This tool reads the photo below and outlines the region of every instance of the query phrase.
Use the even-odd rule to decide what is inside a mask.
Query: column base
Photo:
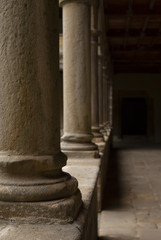
[[[107,132],[105,128],[102,128],[100,131],[103,136],[103,137],[107,135]]]
[[[99,150],[99,155],[102,156],[105,148],[106,143],[104,142],[106,141],[101,141],[103,142],[96,142],[97,145]]]
[[[77,180],[69,175],[69,174],[62,171],[62,167],[66,165],[66,161],[67,157],[61,152],[54,155],[39,156],[7,155],[0,155],[0,201],[13,202],[29,202],[50,201],[58,199],[61,199],[72,196],[76,192],[78,188],[78,184]]]
[[[22,221],[36,222],[38,221],[65,222],[73,221],[79,210],[81,203],[81,194],[78,188],[78,181],[68,173],[62,171],[62,167],[66,165],[67,156],[60,152],[53,155],[34,156],[32,155],[13,155],[1,153],[0,158],[0,218],[11,220]]]
[[[92,133],[93,137],[92,142],[94,143],[103,142],[104,140],[103,136],[100,131],[100,128],[98,127],[92,127]]]
[[[108,141],[107,140],[110,134],[110,130],[111,130],[109,122],[107,122],[105,123],[100,125],[100,132],[102,133],[104,140],[104,141]]]
[[[100,133],[94,133],[93,131],[93,137],[92,142],[96,144],[97,146],[97,143],[104,142],[104,138],[102,134]]]
[[[81,194],[79,190],[77,190],[75,194],[71,197],[58,200],[51,201],[37,202],[4,202],[0,201],[0,218],[4,220],[9,220],[13,222],[14,221],[23,223],[62,223],[73,222],[74,220],[77,216],[81,206],[82,202],[81,198]]]
[[[72,196],[77,190],[78,186],[77,180],[76,179],[72,177],[67,173],[62,172],[63,177],[52,179],[46,179],[41,178],[37,179],[31,178],[30,180],[26,178],[21,178],[23,179],[18,178],[15,182],[12,178],[8,178],[7,182],[3,181],[0,178],[0,201],[17,202],[33,202],[50,201],[54,200],[61,199]]]
[[[99,157],[98,149],[96,145],[92,142],[92,134],[84,134],[76,133],[74,134],[64,134],[63,138],[62,136],[61,148],[62,150],[68,157],[75,158],[79,157],[80,158],[95,158]]]
[[[99,156],[99,154],[97,146],[93,143],[80,143],[68,142],[62,141],[61,146],[62,151],[69,157],[67,158],[98,158]]]

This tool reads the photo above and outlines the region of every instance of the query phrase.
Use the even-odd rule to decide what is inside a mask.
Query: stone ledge
[[[35,202],[0,202],[0,219],[8,220],[14,222],[34,224],[38,223],[46,223],[50,224],[57,223],[62,223],[73,222],[73,221],[77,216],[81,206],[81,194],[79,190],[77,190],[77,192],[72,196],[68,198],[65,198],[60,200]]]

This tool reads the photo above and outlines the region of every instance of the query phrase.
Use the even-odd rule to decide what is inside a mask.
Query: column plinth
[[[1,23],[0,38],[0,48],[2,51],[0,55],[1,68],[0,73],[0,159],[0,217],[4,219],[17,219],[18,217],[33,222],[40,218],[43,221],[48,221],[50,214],[53,222],[69,221],[75,218],[81,204],[81,195],[78,186],[77,180],[61,170],[66,164],[67,157],[60,150],[60,131],[59,96],[59,43],[58,28],[59,24],[58,20],[58,5],[57,1],[43,0],[38,1],[16,0],[12,2],[8,0],[0,3],[1,12],[0,19]]]
[[[59,2],[63,9],[63,54],[64,58],[63,62],[64,70],[63,68],[64,88],[64,134],[62,137],[62,141],[61,146],[63,151],[69,156],[74,156],[74,153],[78,154],[78,152],[91,151],[94,156],[97,149],[96,145],[92,143],[91,124],[91,93],[90,68],[91,70],[90,61],[90,6],[88,1],[73,1],[63,0]]]
[[[66,156],[60,152],[59,154],[44,156],[30,156],[18,155],[16,156],[12,155],[10,156],[0,155],[0,201],[12,201],[17,202],[22,201],[26,202],[41,201],[46,201],[68,197],[75,193],[77,189],[77,183],[68,173],[62,172],[61,168],[66,165]]]

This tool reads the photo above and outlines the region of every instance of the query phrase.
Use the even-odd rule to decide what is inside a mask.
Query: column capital
[[[59,0],[59,6],[62,7],[64,7],[62,6],[68,3],[82,3],[91,5],[91,0]]]

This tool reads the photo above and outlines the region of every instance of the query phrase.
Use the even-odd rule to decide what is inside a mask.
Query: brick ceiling
[[[106,32],[110,51],[112,60],[114,65],[114,73],[128,72],[161,73],[161,0],[104,0],[106,28]]]

